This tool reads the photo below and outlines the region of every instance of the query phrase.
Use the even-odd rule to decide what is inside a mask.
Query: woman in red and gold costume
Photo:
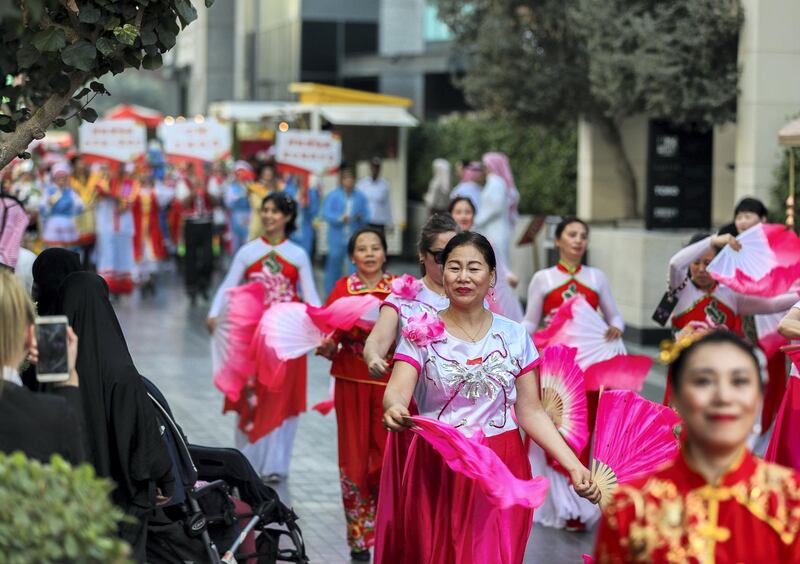
[[[683,421],[684,441],[675,460],[646,479],[619,488],[606,506],[598,535],[596,558],[601,563],[644,562],[687,562],[709,564],[716,562],[800,562],[800,473],[760,460],[747,451],[746,443],[756,421],[763,395],[758,362],[752,348],[730,331],[716,330],[705,334],[677,354],[671,373],[674,403]]]
[[[139,176],[140,188],[132,204],[132,209],[134,221],[134,258],[136,262],[136,282],[140,285],[142,295],[155,295],[155,278],[158,271],[158,264],[166,258],[167,253],[159,219],[159,208],[156,195],[156,191],[149,170],[142,169]]]
[[[390,371],[378,378],[372,377],[363,358],[364,344],[370,331],[358,326],[346,332],[339,331],[319,349],[320,354],[332,359],[331,374],[335,379],[334,399],[337,422],[340,477],[347,527],[347,538],[351,551],[351,558],[356,561],[370,561],[369,549],[375,542],[375,518],[382,463],[387,434],[381,423],[383,411],[382,400]],[[327,301],[326,306],[343,297],[369,294],[383,301],[390,293],[393,276],[383,271],[387,248],[384,236],[377,230],[367,227],[356,232],[348,242],[348,252],[357,272],[337,281]]]

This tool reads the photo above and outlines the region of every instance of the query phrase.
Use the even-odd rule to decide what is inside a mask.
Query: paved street
[[[191,309],[174,272],[162,275],[158,294],[154,299],[142,300],[136,295],[124,299],[115,306],[137,366],[142,374],[156,382],[170,403],[176,418],[193,443],[211,446],[233,446],[234,416],[221,414],[221,395],[211,383],[209,340],[204,327],[206,305]],[[293,507],[300,517],[311,560],[315,562],[349,562],[349,551],[345,541],[345,525],[338,481],[335,418],[311,411],[302,415],[292,462],[290,480],[278,488],[282,498]],[[525,562],[554,564],[581,563],[581,554],[591,551],[593,533],[570,533],[535,527],[530,540]],[[309,406],[326,397],[329,383],[328,361],[317,357],[309,357]],[[658,385],[651,382],[645,391],[658,395]],[[659,378],[656,373],[650,376],[654,383]],[[401,264],[392,271],[402,272]]]

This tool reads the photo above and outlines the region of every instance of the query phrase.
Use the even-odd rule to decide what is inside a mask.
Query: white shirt
[[[529,336],[521,325],[506,318],[493,314],[493,323],[483,339],[473,343],[459,339],[445,331],[439,340],[421,347],[402,336],[395,354],[394,361],[405,361],[416,369],[418,375],[414,396],[420,415],[434,418],[454,426],[467,437],[480,430],[487,436],[493,436],[518,428],[511,411],[516,399],[516,378],[529,372],[539,363],[539,356]]]
[[[528,296],[527,307],[523,323],[529,335],[538,330],[543,318],[547,324],[548,318],[555,312],[549,311],[544,311],[545,300],[551,292],[574,279],[597,294],[599,301],[599,305],[606,323],[623,331],[625,327],[623,318],[619,311],[615,301],[606,275],[599,269],[583,265],[575,274],[565,273],[556,266],[537,271],[532,278],[528,288]]]
[[[478,212],[480,207],[481,193],[481,186],[474,182],[470,181],[466,182],[462,182],[454,187],[450,194],[450,199],[452,200],[461,197],[466,197],[471,201],[475,209],[476,215]]]
[[[24,386],[17,370],[9,367],[3,367],[2,372],[3,380],[20,386]]]
[[[32,268],[33,264],[36,259],[36,254],[29,250],[23,247],[20,247],[17,263],[14,269],[14,273],[17,278],[23,285],[30,296],[33,284],[33,277]]]
[[[367,200],[369,212],[370,223],[385,226],[393,224],[393,217],[389,186],[388,182],[382,178],[375,180],[368,176],[360,180],[357,184],[356,188],[364,194]]]
[[[678,295],[678,299],[672,315],[673,318],[685,313],[691,309],[701,300],[710,294],[729,308],[736,315],[747,315],[768,314],[780,312],[792,307],[797,298],[797,293],[791,292],[768,298],[740,294],[721,284],[717,284],[710,293],[698,288],[688,280],[683,289]],[[687,278],[689,266],[709,250],[714,248],[711,244],[712,236],[683,248],[671,258],[669,265],[669,284],[671,289],[678,289]]]
[[[510,264],[510,247],[511,227],[508,214],[509,207],[508,188],[504,180],[496,174],[489,174],[486,183],[481,192],[480,199],[480,205],[474,219],[474,230],[482,234],[492,243],[495,250],[502,258],[506,264]]]

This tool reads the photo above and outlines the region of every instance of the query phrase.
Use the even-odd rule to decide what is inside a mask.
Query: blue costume
[[[307,191],[307,199],[306,206],[302,206],[298,199],[299,189],[297,182],[293,180],[286,184],[284,191],[294,199],[298,203],[297,229],[289,238],[302,247],[311,259],[314,247],[315,235],[313,223],[319,212],[320,204],[320,198],[319,191],[313,187],[309,187]]]
[[[40,212],[44,223],[43,236],[44,246],[78,247],[79,233],[74,219],[83,211],[83,203],[77,192],[69,186],[61,188],[53,184],[44,190]]]
[[[354,188],[349,197],[341,186],[333,190],[323,201],[322,216],[328,225],[327,237],[328,247],[325,270],[325,288],[327,295],[331,292],[338,279],[342,277],[342,267],[347,254],[347,246],[350,236],[369,222],[368,202],[364,194]],[[346,224],[342,220],[345,215],[349,215],[349,220]]]
[[[242,245],[248,241],[248,232],[251,219],[251,209],[249,201],[249,194],[246,185],[235,180],[225,185],[223,195],[223,200],[226,208],[228,209],[231,238],[231,254],[233,255]]]

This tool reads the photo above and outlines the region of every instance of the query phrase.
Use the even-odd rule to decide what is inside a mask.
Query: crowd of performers
[[[355,295],[375,297],[379,313],[364,323],[328,331],[315,353],[331,359],[332,401],[337,420],[340,478],[352,559],[367,560],[373,548],[376,562],[521,562],[533,522],[574,531],[584,530],[601,520],[600,490],[590,471],[590,448],[572,449],[542,405],[537,375],[540,358],[532,336],[550,324],[570,298],[581,296],[607,323],[602,339],[619,342],[625,328],[605,273],[584,263],[589,237],[589,225],[575,217],[564,218],[554,231],[559,263],[536,273],[530,281],[525,313],[512,291],[519,279],[508,269],[511,219],[516,202],[499,174],[496,189],[486,177],[487,166],[468,162],[462,170],[467,179],[449,193],[444,213],[434,210],[418,236],[421,277],[393,276],[385,270],[386,244],[383,228],[351,222],[362,202],[323,204],[323,215],[332,227],[341,226],[352,273],[333,280],[325,273],[327,301],[323,304],[314,285],[308,252],[290,239],[299,223],[298,202],[284,192],[267,195],[260,204],[263,235],[244,244],[238,251],[209,311],[208,325],[214,336],[216,382],[226,394],[225,408],[239,414],[237,445],[270,483],[286,479],[299,416],[306,408],[306,355],[280,363],[253,344],[262,335],[258,318],[237,309],[248,285],[264,286],[256,302],[267,311],[278,304],[304,302],[310,311],[321,311]],[[603,502],[607,509],[598,540],[597,557],[602,561],[710,561],[721,560],[783,561],[800,557],[800,482],[794,472],[760,460],[769,439],[785,388],[785,361],[773,364],[768,378],[761,379],[763,353],[747,344],[747,316],[782,316],[798,301],[795,291],[769,298],[740,294],[716,282],[705,269],[720,248],[741,246],[735,235],[766,219],[766,211],[758,200],[746,199],[737,206],[733,223],[717,234],[699,234],[669,262],[670,288],[676,302],[670,318],[674,334],[667,401],[681,417],[679,456],[667,467],[652,467],[653,480],[628,483]],[[529,484],[533,476],[545,477],[549,488],[535,511],[524,503],[500,504],[421,435],[420,425],[434,419],[493,452],[512,476]],[[800,309],[793,309],[779,329],[790,338],[800,338]],[[600,391],[586,391],[589,433],[594,432]],[[490,210],[497,199],[496,222],[505,224],[504,231],[487,229],[481,210]],[[762,536],[753,544],[735,530],[751,530]],[[248,356],[247,362],[230,361],[231,354]],[[351,179],[341,179],[346,199]]]
[[[270,166],[255,173],[248,163],[237,162],[229,175],[216,166],[202,183],[180,168],[155,181],[147,170],[129,166],[113,174],[103,166],[86,169],[78,163],[54,163],[44,182],[31,170],[21,169],[10,189],[34,215],[44,244],[80,248],[116,292],[153,275],[158,248],[185,246],[185,255],[211,256],[215,209],[222,209],[232,258],[226,275],[211,301],[207,323],[212,339],[215,383],[225,394],[225,410],[238,414],[237,445],[268,483],[287,479],[299,415],[306,410],[307,361],[305,354],[279,360],[263,337],[269,312],[295,303],[319,318],[356,298],[370,298],[377,310],[344,327],[330,321],[314,351],[331,360],[332,405],[337,421],[340,479],[352,559],[382,562],[521,562],[533,522],[579,532],[600,522],[595,558],[602,562],[653,561],[742,561],[779,562],[800,560],[800,455],[792,429],[800,407],[800,385],[786,375],[786,357],[765,336],[800,340],[800,303],[794,287],[772,298],[737,292],[712,277],[706,268],[722,248],[741,249],[737,236],[766,221],[767,211],[760,201],[748,198],[737,204],[732,223],[716,233],[698,234],[669,261],[670,323],[675,337],[662,356],[669,363],[666,402],[680,417],[675,459],[604,495],[593,474],[590,447],[572,448],[558,420],[543,405],[537,333],[558,331],[564,308],[579,297],[604,320],[603,341],[619,343],[625,328],[605,273],[585,264],[590,227],[576,217],[565,217],[554,231],[559,263],[536,273],[529,282],[525,312],[513,291],[520,281],[510,269],[510,243],[518,197],[506,158],[490,153],[480,162],[464,162],[459,185],[449,187],[449,164],[436,161],[427,201],[431,214],[417,238],[421,277],[391,275],[385,268],[391,210],[376,211],[374,202],[390,200],[377,162],[368,181],[357,183],[352,169],[342,167],[339,187],[323,199],[312,183],[281,179]],[[327,221],[330,245],[325,270],[325,302],[319,296],[313,278],[314,220]],[[589,440],[599,432],[602,389],[585,393]],[[190,293],[202,295],[209,290],[210,267],[186,276]],[[308,340],[287,316],[284,339]],[[527,488],[528,497],[512,493],[510,484]],[[182,219],[178,229],[168,219],[172,212]]]
[[[348,238],[362,226],[369,225],[383,233],[394,228],[389,184],[381,175],[381,159],[370,160],[370,174],[356,182],[354,169],[342,164],[339,186],[323,199],[315,176],[278,173],[275,161],[238,161],[227,167],[221,161],[201,168],[191,163],[168,165],[161,160],[154,163],[84,163],[79,155],[42,162],[20,161],[4,170],[2,191],[20,199],[30,217],[25,246],[38,253],[42,248],[61,247],[80,252],[85,267],[93,266],[108,284],[113,297],[130,293],[139,285],[143,296],[155,294],[159,263],[171,255],[181,256],[187,292],[193,305],[198,298],[210,300],[209,292],[216,255],[234,255],[244,244],[262,235],[261,202],[266,195],[282,191],[296,203],[296,228],[290,237],[309,257],[314,255],[317,224],[324,221],[328,229],[328,248],[325,270],[325,288],[328,293],[345,269]]]

